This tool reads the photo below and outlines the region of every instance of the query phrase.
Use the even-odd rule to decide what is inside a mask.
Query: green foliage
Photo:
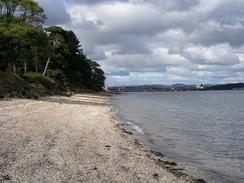
[[[86,87],[96,91],[99,91],[103,89],[104,88],[105,78],[103,70],[100,67],[100,65],[93,61],[88,59],[86,59],[86,60],[82,62],[83,76],[83,81]]]
[[[45,83],[52,83],[52,81],[47,82],[41,75],[45,75],[47,70],[47,76],[48,76],[54,79],[64,86],[70,85],[75,88],[85,88],[98,91],[103,89],[105,80],[104,72],[97,63],[87,58],[80,46],[80,42],[74,32],[70,31],[67,31],[60,27],[52,26],[44,30],[41,28],[41,24],[45,19],[45,15],[42,8],[33,0],[0,0],[0,70],[20,75],[29,82],[40,88],[51,88],[52,85],[45,85]]]
[[[7,22],[7,23],[15,21],[19,21],[24,22],[30,24],[37,25],[41,25],[39,24],[43,23],[46,18],[46,16],[42,7],[40,7],[38,3],[36,1],[32,0],[0,0],[0,12],[1,20]]]
[[[42,54],[43,49],[47,43],[47,37],[45,33],[40,29],[33,26],[29,24],[21,23],[13,23],[9,24],[8,29],[0,25],[0,44],[1,42],[0,51],[0,56],[4,63],[0,65],[2,69],[6,68],[8,66],[13,66],[13,65],[19,68],[19,71],[23,70],[24,64],[28,64],[30,68],[31,67],[35,67],[34,64],[36,65],[37,60],[44,56]],[[33,62],[35,58],[36,62]]]
[[[100,67],[100,65],[93,61],[87,58],[83,51],[80,47],[80,43],[78,39],[75,34],[71,31],[67,31],[57,26],[53,26],[46,29],[48,33],[52,52],[51,57],[52,62],[50,64],[50,69],[56,69],[63,70],[64,76],[73,86],[82,88],[86,88],[98,91],[102,90],[104,88],[105,78],[104,73]]]
[[[47,76],[51,78],[55,78],[57,80],[61,80],[65,78],[64,72],[60,69],[57,69],[53,70],[49,69],[47,73]]]
[[[0,98],[1,98],[5,97],[9,95],[20,97],[27,94],[28,93],[33,89],[32,86],[23,79],[21,77],[15,76],[11,74],[5,73],[0,71]]]
[[[32,86],[35,91],[41,94],[58,94],[65,89],[60,85],[60,83],[59,82],[53,79],[48,77],[44,77],[39,73],[32,72],[28,72],[28,73],[22,76],[22,78],[26,81]]]

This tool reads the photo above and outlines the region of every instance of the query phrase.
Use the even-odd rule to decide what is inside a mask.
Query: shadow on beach
[[[80,95],[75,95],[71,97],[61,97],[63,96],[57,97],[46,97],[38,99],[38,101],[42,101],[54,103],[65,104],[71,104],[84,105],[101,106],[105,106],[109,105],[106,101],[106,97],[93,96],[89,95],[85,95],[79,96]]]

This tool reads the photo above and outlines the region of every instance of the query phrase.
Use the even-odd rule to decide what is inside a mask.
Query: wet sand
[[[82,94],[69,97],[51,97],[38,100],[23,100],[17,99],[6,101],[0,101],[0,182],[95,182],[153,182],[172,183],[195,182],[202,182],[202,180],[197,180],[187,175],[183,169],[175,163],[170,161],[160,153],[154,152],[140,142],[129,132],[124,129],[116,119],[112,111],[108,101],[108,97],[100,95]]]

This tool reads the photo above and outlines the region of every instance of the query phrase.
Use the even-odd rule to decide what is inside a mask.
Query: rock
[[[122,129],[123,132],[129,135],[133,135],[133,133],[129,131],[125,130],[127,129]]]
[[[153,177],[158,177],[159,176],[156,172],[154,175],[153,173]]]
[[[32,91],[33,92],[30,92],[26,94],[26,98],[31,99],[39,99],[40,97],[41,96],[37,93]]]
[[[208,183],[203,179],[196,179],[195,178],[194,183]]]
[[[166,165],[174,166],[177,166],[177,163],[169,161],[164,161],[162,162]]]
[[[32,95],[33,98],[35,99],[39,99],[40,97],[41,96],[37,93],[33,92]]]
[[[96,167],[94,167],[90,170],[98,170],[98,168]]]
[[[3,181],[10,181],[11,179],[9,175],[3,175],[2,178]],[[1,179],[0,178],[0,180],[1,180]]]
[[[155,180],[159,181],[159,174],[157,173],[155,173],[152,175]]]
[[[150,152],[157,156],[162,157],[164,157],[164,155],[160,152],[152,150]]]

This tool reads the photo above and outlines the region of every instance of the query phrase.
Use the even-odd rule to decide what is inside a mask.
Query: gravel
[[[177,183],[186,182],[190,180],[184,176],[180,177],[173,173],[168,169],[164,167],[164,157],[157,156],[132,136],[124,133],[112,112],[107,97],[103,96],[87,94],[81,94],[70,97],[56,97],[44,98],[37,100],[25,100],[15,99],[8,101],[0,101],[0,182],[45,182],[49,183],[56,182],[131,182],[154,182]]]

